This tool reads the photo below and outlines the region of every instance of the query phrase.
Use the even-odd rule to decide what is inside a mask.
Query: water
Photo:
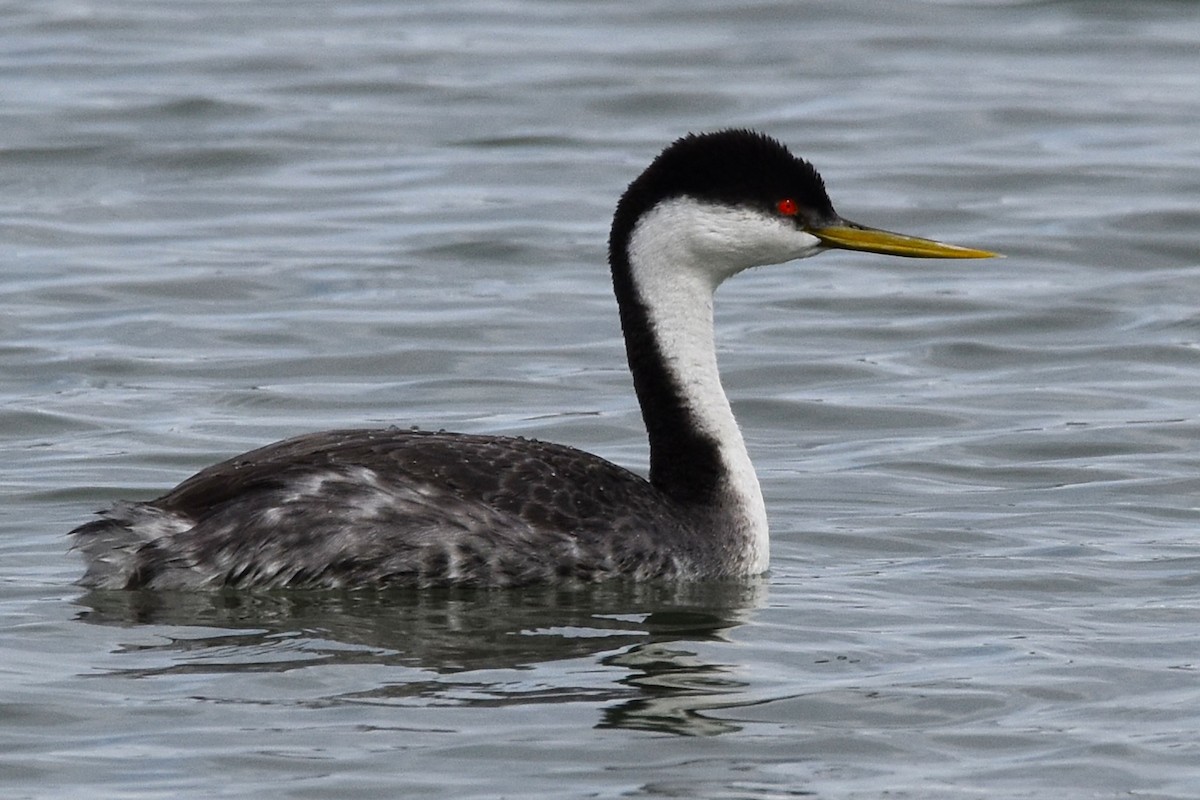
[[[1200,794],[1200,411],[1199,213],[1200,5],[1178,2],[636,3],[45,2],[0,9],[0,216],[0,429],[5,451],[0,549],[0,792],[5,798],[424,797],[955,798],[1194,797]],[[115,497],[150,498],[207,463],[289,434],[339,425],[396,424],[530,435],[581,446],[638,469],[646,460],[603,263],[608,216],[621,188],[675,135],[732,124],[767,129],[817,164],[840,211],[854,220],[1006,252],[1005,262],[929,263],[842,253],[744,275],[722,290],[718,312],[725,379],[764,483],[774,535],[771,577],[745,586],[368,595],[95,595],[73,586],[82,569],[62,534]]]

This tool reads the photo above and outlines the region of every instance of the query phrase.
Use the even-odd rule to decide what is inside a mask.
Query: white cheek
[[[729,277],[750,267],[780,263],[814,254],[822,248],[817,238],[798,229],[790,220],[744,208],[710,205],[687,198],[679,198],[662,203],[639,220],[630,242],[631,253],[654,254],[646,261],[702,270],[708,274],[714,286]]]
[[[701,242],[700,253],[724,259],[739,271],[749,267],[781,263],[812,254],[821,245],[817,238],[796,228],[792,222],[786,219],[769,217],[752,211],[731,209],[711,216],[711,227],[705,230]]]

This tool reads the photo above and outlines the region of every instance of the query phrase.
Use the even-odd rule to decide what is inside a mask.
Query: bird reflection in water
[[[137,662],[108,673],[116,677],[163,679],[198,674],[288,673],[301,668],[362,665],[388,666],[386,681],[378,682],[378,672],[345,671],[344,687],[321,703],[361,703],[401,707],[450,706],[479,708],[584,703],[598,708],[597,727],[645,730],[684,735],[715,735],[739,729],[704,712],[746,704],[746,682],[737,678],[738,665],[713,661],[711,656],[766,600],[765,580],[676,585],[611,583],[565,590],[549,587],[521,592],[465,590],[433,591],[228,593],[93,591],[79,598],[79,620],[90,624],[170,626],[168,632],[156,631],[152,643],[122,647],[122,656]],[[374,677],[372,685],[362,686],[363,673]],[[204,628],[189,636],[186,628]]]

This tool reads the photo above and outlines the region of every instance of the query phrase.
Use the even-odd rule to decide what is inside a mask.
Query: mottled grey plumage
[[[593,581],[619,575],[635,579],[728,573],[736,543],[693,527],[703,516],[675,504],[644,479],[605,460],[572,448],[533,440],[389,429],[328,431],[285,440],[209,467],[150,504],[119,504],[97,520],[73,531],[90,564],[84,584],[106,588],[287,587],[336,587],[392,584],[505,586],[548,581]]]

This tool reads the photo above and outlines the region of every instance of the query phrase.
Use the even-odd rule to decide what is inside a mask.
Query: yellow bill
[[[999,257],[999,254],[876,229],[841,220],[838,224],[820,227],[806,228],[807,232],[821,240],[824,245],[831,248],[870,252],[890,255],[921,258],[986,258]]]

